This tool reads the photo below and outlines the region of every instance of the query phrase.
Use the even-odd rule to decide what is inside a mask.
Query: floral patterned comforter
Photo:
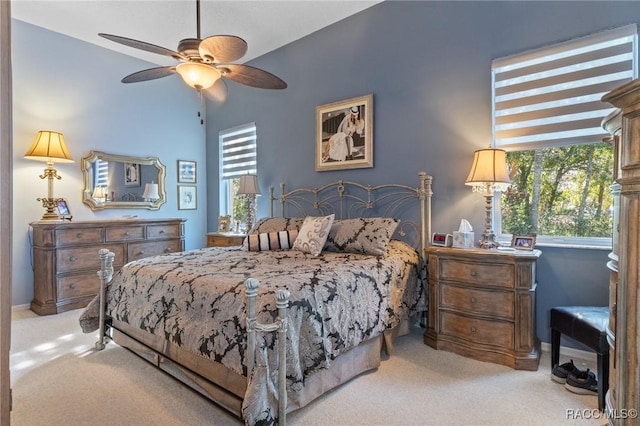
[[[264,323],[273,322],[277,313],[274,294],[277,289],[287,289],[291,294],[289,310],[287,388],[289,393],[302,388],[306,377],[330,365],[332,360],[341,354],[424,310],[424,293],[418,254],[407,244],[395,240],[390,242],[387,256],[324,252],[316,257],[294,250],[249,252],[239,248],[209,248],[146,258],[125,265],[114,277],[107,290],[107,315],[158,336],[199,356],[213,360],[240,374],[246,375],[245,357],[246,345],[246,300],[244,282],[249,277],[260,280],[257,321]],[[268,362],[266,377],[251,380],[245,399],[244,415],[247,423],[274,422],[277,411],[272,405],[274,395],[261,395],[272,387],[266,382],[277,382],[276,359],[268,356],[274,344],[273,336],[267,335],[256,345],[265,352],[256,356],[256,362]],[[256,401],[262,401],[262,406],[256,407]]]

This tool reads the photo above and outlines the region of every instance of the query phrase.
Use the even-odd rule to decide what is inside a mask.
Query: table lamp
[[[42,202],[43,206],[46,210],[42,217],[42,220],[57,220],[61,218],[59,214],[56,210],[59,198],[54,198],[53,193],[53,182],[54,178],[60,180],[61,178],[53,167],[54,162],[69,163],[74,162],[69,153],[65,144],[64,138],[61,133],[46,130],[38,132],[34,142],[23,158],[47,162],[47,166],[40,178],[43,179],[48,178],[48,194],[46,198],[37,198],[37,200]]]
[[[510,184],[510,179],[507,171],[506,162],[506,154],[505,150],[488,148],[475,151],[473,163],[471,170],[464,184],[472,186],[473,192],[478,192],[483,194],[485,198],[485,226],[480,243],[480,248],[489,249],[498,247],[499,244],[495,241],[495,235],[492,229],[492,213],[494,192],[501,192],[506,190]]]
[[[256,214],[255,201],[255,197],[261,194],[258,184],[257,174],[247,174],[240,177],[238,193],[236,194],[245,196],[248,200],[248,205],[246,221],[246,232],[248,232],[254,225]]]

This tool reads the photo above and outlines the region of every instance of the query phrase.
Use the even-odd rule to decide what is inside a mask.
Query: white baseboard
[[[30,304],[23,304],[21,305],[13,305],[12,308],[12,312],[16,312],[20,311],[29,310],[30,308]]]

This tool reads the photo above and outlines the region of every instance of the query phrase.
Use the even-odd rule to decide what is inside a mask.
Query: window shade
[[[255,123],[250,123],[233,128],[224,130],[219,133],[219,141],[221,153],[220,157],[221,167],[221,174],[222,179],[232,179],[248,173],[253,174],[257,174],[256,145],[256,128]]]
[[[94,186],[103,186],[108,187],[108,167],[109,163],[101,159],[97,159],[95,163],[95,169]]]
[[[492,64],[494,146],[509,150],[535,149],[544,147],[601,142],[607,133],[601,126],[601,120],[613,110],[611,106],[600,101],[602,96],[613,89],[637,77],[637,28],[634,24],[516,55],[494,60]]]

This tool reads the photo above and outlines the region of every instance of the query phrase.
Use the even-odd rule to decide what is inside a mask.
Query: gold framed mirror
[[[98,210],[114,208],[125,209],[139,209],[158,210],[162,204],[166,203],[166,193],[165,184],[166,168],[157,157],[138,157],[110,154],[98,151],[91,151],[87,156],[82,158],[82,168],[84,184],[83,193],[83,203],[87,205],[93,210]]]

